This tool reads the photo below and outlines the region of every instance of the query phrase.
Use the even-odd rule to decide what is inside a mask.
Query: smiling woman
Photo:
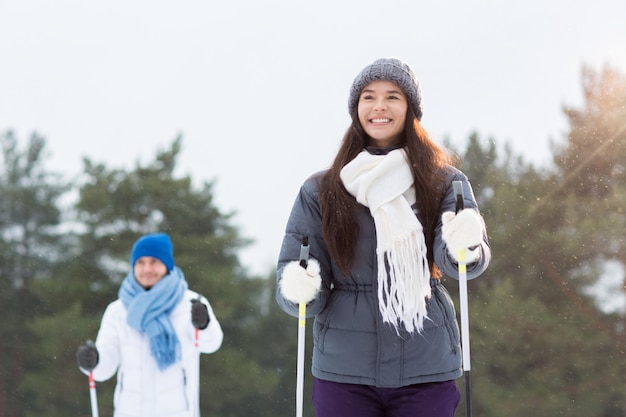
[[[330,169],[311,176],[302,186],[288,221],[277,268],[277,302],[286,313],[298,318],[300,304],[306,304],[307,317],[314,317],[313,402],[317,416],[357,415],[365,417],[396,417],[410,415],[426,415],[432,417],[452,417],[461,397],[454,379],[462,375],[459,334],[452,301],[440,280],[442,273],[457,279],[459,249],[469,248],[467,278],[477,278],[487,267],[491,257],[484,224],[466,176],[451,165],[447,152],[434,143],[420,124],[422,113],[420,86],[411,68],[399,59],[383,57],[361,71],[352,84],[348,105],[352,122]],[[455,215],[455,196],[451,185],[453,181],[463,182],[466,208]],[[307,267],[299,264],[300,246],[306,236],[310,257]]]

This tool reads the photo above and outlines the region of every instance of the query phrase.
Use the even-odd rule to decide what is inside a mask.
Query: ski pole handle
[[[464,194],[462,182],[458,180],[452,182],[453,189],[455,196],[455,214],[464,209]],[[463,276],[462,281],[466,279],[464,276],[466,273],[466,258],[467,254],[465,248],[459,250],[458,256],[460,270],[459,271]]]
[[[309,251],[309,247],[308,236],[304,235],[302,239],[302,242],[300,250],[299,262],[300,266],[306,269],[308,265]]]
[[[456,197],[455,200],[455,213],[457,213],[461,210],[464,209],[464,195],[463,186],[461,181],[453,181],[452,186],[453,186],[453,190]]]

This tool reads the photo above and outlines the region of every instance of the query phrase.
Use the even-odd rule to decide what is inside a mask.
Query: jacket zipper
[[[189,410],[189,400],[187,394],[187,378],[185,369],[183,367],[182,371],[183,377],[183,394],[185,401],[186,405],[186,409]]]

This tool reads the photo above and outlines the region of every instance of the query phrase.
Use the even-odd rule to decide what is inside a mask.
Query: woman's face
[[[407,99],[405,95],[399,87],[393,82],[384,80],[377,80],[367,85],[361,92],[358,103],[358,118],[365,131],[373,141],[370,145],[384,148],[392,145],[398,142],[404,129],[407,109],[408,108]]]

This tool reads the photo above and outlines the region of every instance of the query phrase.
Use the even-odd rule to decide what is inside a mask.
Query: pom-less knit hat
[[[173,245],[169,236],[164,233],[158,233],[154,234],[150,234],[140,237],[133,246],[131,254],[131,267],[134,267],[135,263],[140,257],[147,256],[153,257],[159,259],[167,268],[169,272],[174,268],[175,264],[173,256]]]
[[[360,95],[363,88],[373,81],[380,80],[392,81],[403,91],[414,112],[417,119],[421,121],[422,115],[422,95],[420,85],[413,71],[410,66],[401,60],[396,58],[382,58],[375,61],[360,72],[354,80],[350,90],[348,105],[349,114],[352,116],[357,107]]]

